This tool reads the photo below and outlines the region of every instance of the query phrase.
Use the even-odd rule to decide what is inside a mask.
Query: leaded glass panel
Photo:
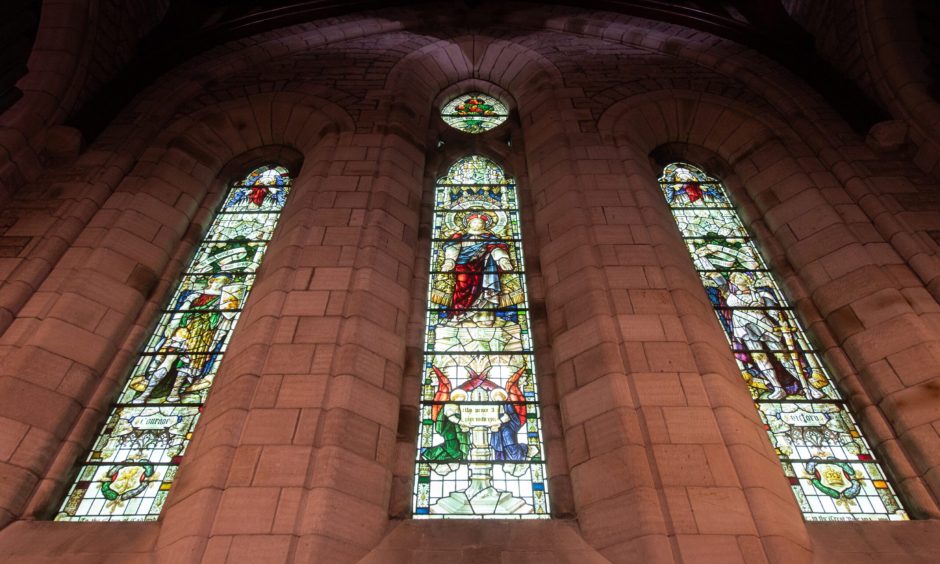
[[[55,519],[61,521],[140,521],[157,519],[172,483],[253,283],[291,185],[287,170],[281,167],[264,166],[255,170],[228,191],[221,207],[148,340],[144,344],[117,401]]]
[[[502,102],[490,96],[478,92],[465,94],[453,99],[445,105],[441,112],[441,117],[447,125],[464,132],[474,134],[482,133],[490,130],[505,122],[508,116],[508,110]]]
[[[437,184],[432,235],[427,317],[413,511],[416,518],[548,518],[549,507],[535,370],[515,186],[497,165],[482,157],[474,156],[459,160]]]
[[[662,189],[749,390],[806,520],[902,520],[909,519],[858,427],[843,398],[802,327],[794,309],[789,304],[738,215],[723,185],[692,165],[677,162],[666,166],[659,180]]]

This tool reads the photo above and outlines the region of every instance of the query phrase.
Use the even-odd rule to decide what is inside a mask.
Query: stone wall
[[[445,552],[466,563],[492,558],[633,562],[821,562],[867,543],[865,559],[927,561],[936,551],[940,410],[940,265],[932,232],[940,211],[904,199],[936,191],[936,182],[903,155],[866,144],[818,96],[765,57],[713,36],[648,20],[572,9],[509,5],[484,32],[469,32],[458,13],[401,9],[299,25],[217,47],[171,72],[132,103],[78,160],[34,172],[0,217],[0,381],[0,551],[23,561],[285,561],[411,561]],[[423,522],[409,520],[432,183],[453,160],[472,151],[490,155],[519,178],[555,521],[531,523]],[[915,523],[804,523],[656,184],[651,156],[663,151],[714,165],[721,173],[858,416],[875,451],[888,467]],[[161,519],[154,524],[47,523],[185,261],[201,236],[224,188],[253,159],[303,157],[294,190]],[[438,104],[464,87],[485,88],[511,101],[513,122],[503,134],[471,139],[450,135],[436,116]]]

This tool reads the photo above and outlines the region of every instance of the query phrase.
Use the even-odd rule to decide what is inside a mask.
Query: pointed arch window
[[[206,235],[191,260],[149,339],[141,350],[119,396],[80,469],[55,519],[59,521],[153,521],[159,516],[210,389],[253,283],[291,186],[291,179],[285,167],[262,165],[230,188]]]
[[[907,515],[831,377],[807,337],[796,314],[784,296],[721,183],[694,166],[684,163],[669,163],[658,180],[739,367],[806,520],[905,520]]]
[[[483,157],[471,155],[456,162],[445,177],[438,179],[435,194],[427,315],[413,509],[415,518],[548,518],[549,506],[525,274],[516,186],[498,165]]]

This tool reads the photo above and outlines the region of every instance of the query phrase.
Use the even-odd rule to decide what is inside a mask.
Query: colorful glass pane
[[[483,157],[471,156],[458,161],[436,186],[426,330],[413,510],[415,518],[545,518],[550,514],[533,350],[527,301],[518,207],[514,183],[498,166]]]
[[[493,97],[477,92],[462,95],[448,102],[441,111],[441,117],[447,125],[464,132],[474,134],[486,132],[502,124],[508,118],[508,110],[503,103]]]
[[[112,410],[92,449],[86,458],[55,520],[62,521],[130,521],[157,520],[230,339],[249,294],[292,182],[283,167],[264,166],[255,170],[229,190],[204,239],[192,259],[150,338],[146,341]]]
[[[659,182],[668,203],[749,390],[806,519],[824,521],[861,520],[902,520],[909,519],[819,356],[740,219],[722,184],[691,164],[675,163],[666,166]]]

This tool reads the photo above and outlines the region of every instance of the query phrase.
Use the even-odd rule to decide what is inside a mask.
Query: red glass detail
[[[683,189],[688,196],[691,204],[695,202],[703,197],[703,191],[700,186],[699,182],[687,182],[683,187]]]

